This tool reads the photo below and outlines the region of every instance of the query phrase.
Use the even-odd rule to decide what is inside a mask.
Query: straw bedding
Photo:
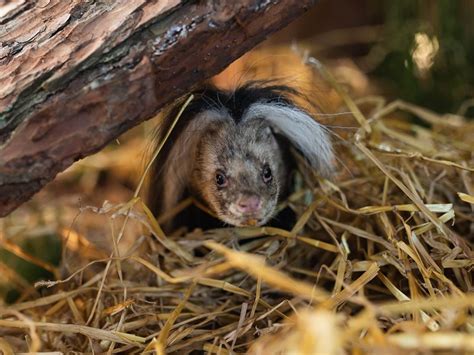
[[[231,228],[207,231],[177,231],[172,235],[165,236],[159,225],[194,201],[184,201],[178,208],[155,220],[139,197],[139,187],[133,197],[122,203],[106,203],[100,208],[84,207],[82,213],[94,216],[98,233],[109,246],[108,253],[91,243],[73,227],[61,230],[66,257],[61,268],[55,270],[59,280],[37,284],[42,294],[25,286],[19,302],[0,309],[0,349],[4,354],[31,351],[150,353],[269,354],[323,354],[474,353],[473,281],[474,197],[474,122],[459,116],[438,115],[426,109],[397,101],[387,104],[382,98],[370,97],[354,102],[315,60],[308,64],[316,68],[342,97],[347,126],[356,128],[341,130],[334,139],[340,161],[340,174],[330,181],[320,179],[299,159],[299,175],[292,194],[284,204],[297,212],[298,220],[291,230],[269,228]]]

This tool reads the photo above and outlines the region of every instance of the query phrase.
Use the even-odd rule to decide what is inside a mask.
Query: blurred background
[[[280,33],[275,36],[268,42],[282,44],[296,40],[308,48],[312,55],[324,61],[339,62],[342,67],[341,71],[359,71],[368,78],[373,90],[389,98],[397,98],[427,107],[441,113],[449,112],[454,113],[461,109],[467,111],[468,116],[474,117],[473,107],[462,107],[465,102],[474,96],[474,0],[412,0],[390,1],[364,0],[321,0],[312,10]]]
[[[235,63],[226,71],[213,80],[220,85],[227,86],[256,77],[279,77],[304,82],[312,87],[318,86],[319,101],[333,103],[326,108],[331,111],[338,103],[324,83],[315,83],[315,79],[301,62],[301,56],[310,54],[325,64],[352,96],[382,95],[389,100],[402,99],[440,113],[455,113],[474,118],[474,27],[472,20],[474,13],[474,0],[405,0],[399,1],[357,0],[321,0],[312,10]],[[130,199],[142,173],[150,145],[150,135],[159,118],[155,118],[132,130],[100,152],[75,164],[31,200],[7,217],[0,220],[0,299],[13,301],[20,295],[39,292],[30,285],[38,279],[56,278],[55,269],[66,251],[90,250],[91,259],[102,257],[110,251],[110,234],[114,232],[114,223],[93,212],[87,206],[102,206],[106,200],[116,204]],[[68,259],[69,267],[73,269],[73,259]],[[126,228],[139,228],[130,222]]]

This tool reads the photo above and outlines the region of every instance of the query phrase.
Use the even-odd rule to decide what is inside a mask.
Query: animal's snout
[[[261,205],[261,201],[259,197],[255,195],[251,195],[247,196],[244,195],[239,198],[237,202],[237,208],[241,213],[246,214],[251,214],[256,212],[260,210]]]

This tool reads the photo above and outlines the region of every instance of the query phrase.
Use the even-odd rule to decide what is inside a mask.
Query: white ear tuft
[[[325,127],[318,123],[313,118],[303,111],[294,106],[290,106],[280,103],[255,103],[249,107],[244,116],[244,120],[259,117],[267,121],[272,128],[279,134],[287,138],[303,155],[308,160],[312,167],[316,169],[320,175],[326,177],[332,174],[334,163],[334,156],[331,141]]]

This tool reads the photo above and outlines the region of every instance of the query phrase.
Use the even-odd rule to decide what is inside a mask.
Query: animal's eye
[[[266,165],[263,167],[262,174],[262,178],[265,183],[269,183],[272,179],[273,178],[271,169],[270,168],[268,165]]]
[[[217,171],[215,177],[216,185],[219,187],[223,187],[227,186],[227,179],[224,173],[220,171]]]

